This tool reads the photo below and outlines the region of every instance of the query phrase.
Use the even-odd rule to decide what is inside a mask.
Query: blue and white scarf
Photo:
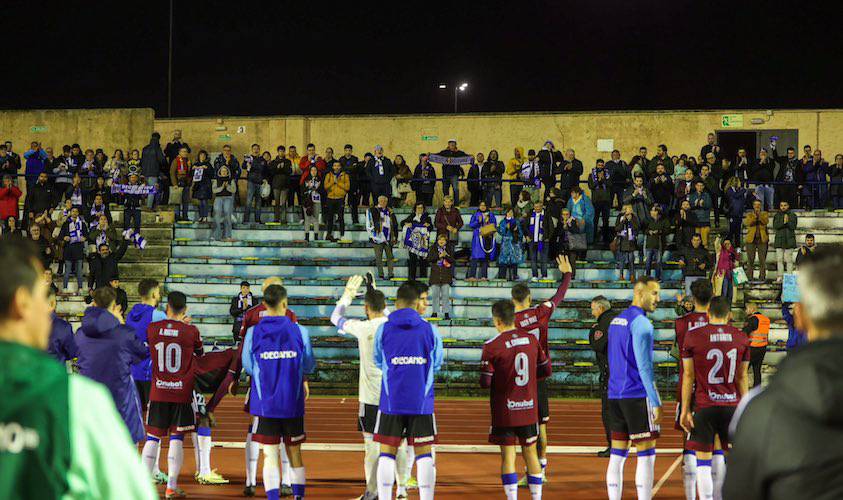
[[[138,195],[146,196],[151,194],[155,194],[157,190],[156,190],[155,186],[151,186],[144,184],[120,184],[112,183],[111,190],[112,194],[117,193],[121,194]]]
[[[101,231],[99,235],[97,236],[96,241],[96,247],[98,248],[102,245],[107,245],[108,243],[108,239],[105,231]]]
[[[135,247],[140,250],[144,250],[147,244],[145,238],[139,233],[135,233],[133,229],[130,228],[125,230],[122,234],[124,238],[132,242]]]
[[[453,157],[448,157],[437,154],[430,154],[429,157],[429,161],[434,163],[438,163],[446,165],[459,165],[472,164],[473,160],[471,156]]]
[[[427,258],[429,250],[429,240],[430,232],[426,226],[418,222],[414,221],[411,227],[407,228],[404,241],[405,246],[409,252],[414,254],[421,258]]]
[[[91,222],[89,225],[90,229],[99,229],[99,217],[106,214],[105,213],[106,206],[103,204],[98,207],[95,205],[92,206],[90,213],[91,218]]]
[[[530,235],[533,240],[533,242],[538,244],[538,250],[543,252],[544,238],[544,212],[538,213],[532,212],[530,220]]]
[[[83,202],[82,192],[80,187],[75,187],[71,194],[71,200],[72,206],[77,207],[81,207]]]
[[[71,219],[68,222],[68,235],[70,239],[69,243],[71,244],[84,242],[84,236],[83,232],[84,222],[80,217],[75,220]]]

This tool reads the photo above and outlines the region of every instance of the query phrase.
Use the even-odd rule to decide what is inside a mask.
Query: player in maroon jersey
[[[550,361],[535,336],[517,329],[514,324],[515,314],[514,305],[509,301],[501,300],[492,305],[493,324],[499,334],[485,343],[482,353],[480,386],[484,388],[490,388],[491,424],[489,442],[500,445],[502,462],[501,476],[507,500],[517,500],[518,479],[515,466],[516,454],[516,444],[520,444],[528,473],[528,482],[533,500],[541,499],[542,479],[542,470],[536,450],[538,435],[537,380],[546,379],[551,373]]]
[[[708,307],[713,295],[713,290],[710,280],[698,280],[691,284],[691,294],[693,301],[694,309],[675,320],[675,329],[676,333],[674,355],[679,358],[679,372],[676,397],[677,405],[674,426],[676,430],[683,430],[680,419],[682,411],[682,401],[683,365],[681,361],[681,355],[683,346],[688,333],[708,324]],[[696,495],[696,453],[685,445],[687,435],[683,432],[683,484],[687,500],[693,500]],[[689,410],[693,412],[693,405]]]
[[[682,388],[682,412],[680,419],[683,428],[689,433],[687,447],[695,451],[697,460],[697,476],[696,481],[701,500],[720,497],[714,492],[719,492],[725,479],[725,455],[716,452],[721,449],[724,454],[729,449],[728,428],[740,400],[748,391],[747,371],[749,363],[749,340],[744,332],[728,324],[731,304],[725,297],[715,297],[709,305],[709,324],[697,329],[685,339],[682,354],[684,373]],[[694,412],[690,412],[692,397],[694,402]],[[712,461],[713,449],[717,459]]]
[[[203,354],[202,340],[196,327],[185,322],[187,315],[187,298],[182,292],[169,292],[167,302],[167,319],[149,324],[147,331],[147,340],[152,361],[152,378],[146,424],[148,437],[143,450],[143,460],[151,474],[160,444],[160,439],[170,433],[168,460],[168,481],[165,495],[167,499],[184,497],[184,492],[177,487],[178,476],[183,463],[183,433],[192,431],[195,427],[195,409],[193,405],[194,371],[194,358]]]
[[[557,259],[558,268],[562,275],[562,280],[556,292],[550,299],[531,308],[532,299],[529,287],[523,283],[519,283],[512,288],[511,295],[515,310],[515,327],[531,334],[539,341],[540,346],[549,359],[548,338],[548,324],[555,309],[564,298],[572,277],[572,268],[567,256],[561,254]],[[543,473],[543,477],[546,481],[546,467],[547,463],[546,454],[547,441],[546,424],[549,420],[549,403],[547,389],[545,381],[539,381],[537,387],[538,392],[537,396],[540,428],[537,450]]]

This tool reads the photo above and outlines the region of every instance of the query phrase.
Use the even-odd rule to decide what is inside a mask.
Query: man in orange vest
[[[771,320],[759,312],[757,303],[749,302],[746,305],[747,320],[743,330],[749,337],[750,341],[750,366],[753,372],[753,388],[761,384],[761,369],[767,349]]]

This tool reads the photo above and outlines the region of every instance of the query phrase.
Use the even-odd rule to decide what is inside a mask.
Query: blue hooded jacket
[[[143,344],[147,344],[147,329],[150,323],[166,319],[166,314],[150,305],[138,303],[134,305],[126,317],[126,325],[130,327],[134,330],[135,337]],[[147,358],[131,366],[131,372],[132,378],[137,381],[151,381],[151,358]]]
[[[54,358],[63,363],[76,357],[78,352],[72,327],[68,322],[52,313],[52,324],[47,351]]]
[[[111,393],[118,411],[126,424],[134,442],[139,442],[144,439],[145,433],[140,402],[136,387],[130,373],[130,368],[132,364],[149,357],[149,348],[137,340],[131,327],[121,325],[115,316],[103,308],[89,307],[85,311],[81,326],[76,335],[76,341],[78,348],[78,359],[79,373],[105,385]]]

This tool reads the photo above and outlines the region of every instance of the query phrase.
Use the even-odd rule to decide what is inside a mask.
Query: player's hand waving
[[[358,275],[352,275],[348,280],[345,289],[345,294],[351,296],[349,297],[354,297],[363,281],[363,277]]]
[[[572,273],[572,268],[568,256],[564,255],[558,255],[556,260],[557,260],[558,267],[559,271],[563,274],[568,273]]]

